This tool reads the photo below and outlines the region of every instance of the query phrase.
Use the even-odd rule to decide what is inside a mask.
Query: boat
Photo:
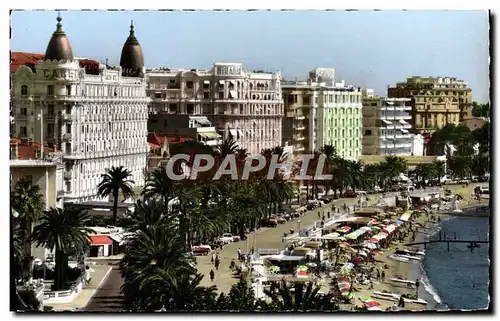
[[[373,297],[390,301],[396,302],[400,300],[400,295],[394,293],[388,292],[374,291]],[[405,303],[411,303],[422,304],[426,305],[428,302],[420,298],[416,299],[414,299],[404,298]]]
[[[397,276],[395,277],[390,279],[391,281],[401,283],[406,285],[411,284],[411,286],[415,286],[416,283],[417,282],[406,279],[401,276]]]
[[[403,249],[396,249],[395,253],[397,254],[401,254],[406,255],[416,256],[418,255],[423,256],[425,255],[425,251],[415,251]]]
[[[389,255],[388,258],[396,261],[405,262],[409,262],[410,260],[411,259],[404,257],[399,256],[401,255]]]
[[[422,258],[417,256],[407,255],[396,253],[394,254],[402,258],[406,258],[410,260],[415,260],[419,261],[423,259]]]

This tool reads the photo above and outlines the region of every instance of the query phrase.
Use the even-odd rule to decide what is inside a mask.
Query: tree
[[[90,240],[88,234],[94,232],[89,228],[84,227],[89,218],[88,214],[84,211],[69,209],[50,208],[41,215],[39,220],[40,224],[36,226],[33,231],[32,240],[38,246],[42,246],[49,249],[55,249],[55,277],[53,289],[55,291],[64,289],[66,278],[65,272],[68,266],[68,256],[84,253],[90,248]]]
[[[31,245],[30,240],[33,224],[38,218],[42,212],[44,207],[44,201],[43,196],[38,185],[34,185],[29,181],[25,179],[21,179],[15,186],[14,189],[11,193],[11,206],[20,216],[16,218],[12,218],[14,221],[14,225],[17,226],[17,241],[21,242],[20,246],[23,248],[22,270],[27,271],[29,276],[32,274],[31,253]]]
[[[327,311],[338,310],[338,306],[333,302],[329,296],[323,296],[318,295],[320,288],[319,286],[314,286],[312,282],[308,282],[305,284],[301,282],[294,282],[293,286],[294,290],[293,293],[284,280],[273,287],[273,290],[264,290],[264,293],[271,298],[275,309],[279,311],[298,311],[302,312],[311,311]]]
[[[97,192],[100,197],[104,198],[109,196],[113,196],[113,223],[115,226],[117,221],[118,205],[118,199],[120,191],[125,197],[125,199],[134,195],[132,188],[134,181],[129,179],[132,175],[130,171],[126,169],[122,166],[116,167],[113,166],[112,168],[106,170],[106,173],[101,175],[102,182],[98,186],[98,190]]]
[[[256,302],[255,293],[253,289],[245,278],[240,278],[237,284],[233,285],[228,295],[228,308],[230,311],[245,312],[250,312],[255,311],[256,306]]]

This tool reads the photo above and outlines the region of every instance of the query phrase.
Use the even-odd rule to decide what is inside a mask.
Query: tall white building
[[[387,98],[382,100],[381,112],[380,143],[382,155],[396,155],[400,156],[407,155],[412,155],[414,139],[415,139],[415,135],[411,134],[409,130],[412,128],[411,123],[412,117],[411,112],[412,108],[410,104],[411,99],[407,98]]]
[[[134,34],[134,28],[131,24],[130,35],[123,46],[120,67],[115,68],[99,64],[93,71],[91,67],[82,68],[78,59],[73,56],[71,46],[62,28],[61,17],[47,47],[44,59],[31,67],[21,65],[12,76],[12,99],[15,122],[15,136],[50,145],[63,152],[65,168],[64,177],[65,182],[64,195],[66,202],[78,202],[96,200],[97,187],[105,170],[113,166],[123,166],[131,171],[136,185],[144,185],[143,170],[146,166],[146,158],[149,150],[147,140],[147,111],[149,99],[146,93],[146,81],[144,77],[144,61],[141,48]]]
[[[254,154],[260,153],[262,149],[275,147],[281,144],[281,130],[284,113],[281,89],[281,73],[254,72],[246,70],[241,63],[215,63],[211,70],[155,69],[147,72],[149,94],[152,99],[149,111],[152,114],[162,113],[195,115],[206,116],[213,124],[217,132],[223,138],[232,137],[240,148],[246,148],[249,153]]]

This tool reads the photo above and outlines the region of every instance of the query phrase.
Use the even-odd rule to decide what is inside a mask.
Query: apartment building
[[[211,122],[206,116],[195,116],[183,114],[170,114],[160,113],[158,114],[150,114],[148,121],[148,131],[151,133],[157,133],[161,135],[178,135],[190,137],[194,140],[210,146],[217,146],[222,140],[222,136],[217,133],[216,129]]]
[[[144,77],[144,60],[141,48],[134,34],[134,25],[130,26],[130,34],[122,49],[120,67],[112,67],[101,64],[82,64],[82,59],[74,57],[70,43],[62,27],[61,18],[57,17],[57,28],[52,36],[43,57],[31,64],[21,64],[11,76],[12,85],[11,96],[15,125],[14,136],[54,148],[62,152],[65,169],[64,178],[64,197],[67,202],[93,201],[97,199],[97,186],[101,180],[101,176],[108,167],[122,165],[131,171],[132,175],[131,179],[140,187],[144,182],[143,170],[146,166],[146,159],[149,149],[147,141],[147,111],[149,99],[146,95],[146,81]]]
[[[213,125],[217,133],[224,139],[229,137],[236,141],[237,145],[241,148],[246,148],[250,154],[260,153],[262,149],[275,147],[281,145],[282,137],[281,129],[284,113],[281,89],[281,74],[247,70],[241,63],[215,63],[211,69],[207,70],[190,69],[153,69],[147,71],[148,87],[148,94],[152,100],[149,109],[150,115],[159,114],[183,114],[193,116],[205,116]]]
[[[457,124],[461,121],[472,117],[472,101],[471,90],[464,81],[451,77],[410,77],[404,82],[398,83],[393,87],[388,87],[388,98],[410,98],[411,102],[413,119],[412,124],[417,131],[422,132],[430,132],[447,124]]]
[[[283,124],[288,127],[282,129],[287,136],[282,140],[292,146],[296,152],[312,152],[319,149],[326,144],[330,144],[336,147],[337,153],[342,157],[355,160],[362,154],[362,138],[361,134],[362,122],[362,94],[360,89],[346,84],[344,81],[335,82],[335,69],[317,68],[310,72],[307,81],[299,81],[284,83],[283,90],[287,120]]]
[[[386,98],[377,96],[364,91],[363,104],[363,147],[362,151],[363,155],[386,155],[409,156],[419,156],[423,155],[423,136],[412,134],[412,128],[411,124],[412,120],[412,108],[410,104],[411,98]]]

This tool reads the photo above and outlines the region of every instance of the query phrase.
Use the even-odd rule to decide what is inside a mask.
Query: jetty
[[[451,248],[449,247],[450,243],[467,243],[470,245],[471,253],[476,246],[477,248],[477,244],[487,244],[490,242],[488,241],[483,241],[463,240],[428,240],[430,241],[426,241],[411,243],[405,244],[405,246],[421,245],[423,244],[425,249],[427,244],[438,243],[447,243],[447,248],[448,252]]]

